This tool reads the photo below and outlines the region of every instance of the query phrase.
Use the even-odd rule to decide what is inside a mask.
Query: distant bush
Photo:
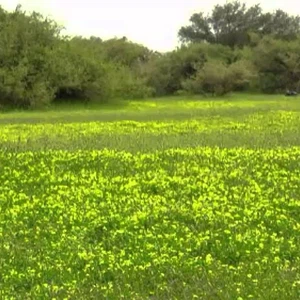
[[[96,38],[85,39],[80,37],[69,39],[60,35],[60,27],[54,22],[44,18],[40,14],[34,13],[28,15],[18,6],[16,10],[10,13],[0,9],[0,16],[0,69],[0,105],[24,108],[35,108],[49,105],[54,101],[63,101],[67,98],[77,100],[88,101],[93,99],[97,101],[106,102],[113,98],[142,98],[153,95],[153,90],[139,74],[140,65],[148,59],[149,50],[142,46],[129,42],[125,39],[115,39],[105,42]]]
[[[233,91],[238,90],[246,89],[250,84],[254,76],[250,69],[247,68],[247,62],[239,61],[230,65],[227,65],[219,61],[208,61],[202,68],[198,70],[195,76],[182,82],[183,89],[191,93],[198,94],[210,94],[218,96],[221,96]]]
[[[231,62],[233,58],[233,53],[230,48],[220,45],[211,45],[201,43],[203,44],[192,44],[188,46],[183,46],[171,52],[161,55],[152,56],[152,59],[148,61],[143,70],[145,78],[147,79],[147,84],[154,88],[155,95],[160,96],[173,94],[177,94],[177,90],[183,90],[182,82],[195,76],[198,70],[203,67],[206,62],[213,59],[226,64]]]
[[[152,51],[141,45],[128,41],[126,37],[110,39],[105,41],[98,37],[85,38],[78,36],[72,38],[61,36],[61,26],[37,13],[27,14],[18,6],[14,12],[7,12],[0,7],[0,107],[36,108],[50,105],[53,101],[62,102],[67,99],[71,101],[87,101],[108,102],[114,99],[141,99],[153,96],[201,94],[224,95],[233,91],[250,91],[254,90],[266,93],[279,93],[287,89],[300,90],[300,38],[295,36],[290,39],[280,40],[278,36],[248,32],[249,41],[242,47],[230,47],[216,43],[195,42],[184,44],[173,51],[164,54]],[[276,17],[285,17],[281,20],[290,19],[281,12]],[[300,22],[300,18],[292,18],[293,22]]]

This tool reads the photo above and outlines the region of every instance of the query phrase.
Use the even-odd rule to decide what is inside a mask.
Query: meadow
[[[261,299],[300,299],[300,99],[281,96],[233,95],[224,99],[173,98],[139,101],[129,101],[121,106],[98,107],[94,105],[55,107],[46,111],[24,112],[5,112],[0,115],[0,299]]]

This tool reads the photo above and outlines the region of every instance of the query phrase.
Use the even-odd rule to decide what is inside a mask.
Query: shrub
[[[182,82],[182,87],[187,91],[196,94],[204,93],[204,94],[208,93],[214,95],[221,96],[233,91],[237,90],[241,90],[245,89],[250,86],[251,82],[255,76],[254,70],[252,69],[250,65],[243,61],[239,61],[230,65],[229,66],[219,61],[209,61],[202,67],[204,68],[199,69],[196,75]]]

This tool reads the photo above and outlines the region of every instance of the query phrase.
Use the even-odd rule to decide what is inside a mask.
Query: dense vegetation
[[[158,53],[122,38],[103,41],[100,37],[65,37],[56,23],[36,13],[27,16],[19,7],[12,13],[0,9],[0,108],[20,108],[19,112],[9,110],[0,114],[0,299],[229,299],[300,299],[300,189],[300,102],[294,98],[270,94],[298,88],[300,81],[300,19],[280,11],[265,14],[258,5],[248,8],[242,3],[234,1],[214,8],[210,15],[194,14],[189,25],[178,30],[182,46],[168,53]],[[133,101],[151,96],[157,96],[151,100]],[[25,111],[50,106],[47,110]]]
[[[14,12],[8,12],[0,8],[0,106],[5,107],[34,108],[46,106],[54,102],[69,100],[108,102],[112,99],[129,99],[180,94],[202,94],[223,95],[229,92],[246,90],[268,93],[282,92],[287,88],[298,89],[300,77],[300,18],[291,16],[280,10],[273,13],[264,13],[258,5],[249,8],[244,4],[237,1],[215,6],[208,17],[201,13],[195,14],[190,19],[191,25],[181,28],[178,34],[183,46],[168,53],[158,53],[123,38],[103,41],[100,37],[83,38],[78,36],[72,38],[61,35],[61,28],[55,22],[44,17],[37,13],[27,14],[18,6]]]
[[[0,115],[0,287],[2,299],[229,299],[300,299],[300,281],[299,189],[300,171],[300,103],[295,99],[287,99],[283,96],[234,96],[212,100],[165,99],[127,102],[122,108],[109,107],[92,110],[93,104],[66,110],[53,110],[45,112],[11,112]]]
[[[300,82],[300,19],[280,11],[265,14],[258,5],[249,8],[236,0],[214,8],[210,15],[194,14],[189,25],[178,30],[182,46],[168,53],[158,53],[122,38],[103,41],[100,37],[65,37],[56,23],[36,13],[27,16],[19,5],[13,13],[0,10],[0,109],[19,108],[19,112],[6,111],[0,114],[0,299],[237,299],[300,299],[300,190],[300,103],[296,99],[265,94],[283,92],[286,88],[297,89]],[[153,100],[133,101],[151,96],[157,96]],[[25,111],[48,106],[47,110]],[[244,91],[262,92],[249,94]]]

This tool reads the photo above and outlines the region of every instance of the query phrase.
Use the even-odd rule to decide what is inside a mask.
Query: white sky
[[[103,39],[126,36],[130,40],[143,44],[151,49],[161,51],[166,51],[174,49],[178,44],[177,34],[180,27],[187,24],[190,17],[194,12],[204,11],[209,12],[216,3],[223,4],[226,0],[121,0],[0,0],[0,5],[7,10],[14,10],[18,3],[21,4],[23,9],[29,12],[34,10],[52,18],[62,25],[66,27],[66,33],[70,35],[97,36]],[[297,0],[244,0],[247,4],[252,5],[260,2],[263,9],[271,11],[280,8],[292,14],[300,14],[300,6]]]

